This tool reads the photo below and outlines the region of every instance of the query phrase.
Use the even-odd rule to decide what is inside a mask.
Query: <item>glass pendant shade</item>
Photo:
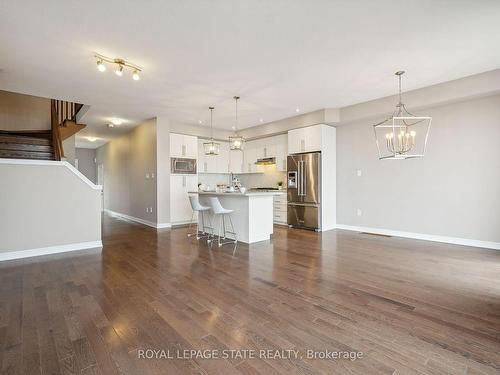
[[[205,155],[218,155],[220,150],[220,144],[211,139],[209,142],[203,143],[204,151]]]
[[[243,137],[238,135],[237,133],[238,125],[238,100],[241,98],[238,96],[234,96],[233,99],[235,99],[235,123],[234,127],[235,133],[233,136],[229,136],[229,140],[230,150],[243,150],[245,141]]]
[[[214,141],[213,134],[213,111],[214,107],[209,107],[210,113],[211,139],[207,142],[203,143],[204,151],[205,155],[210,155],[214,156],[219,154],[220,146],[220,144]]]
[[[428,116],[416,116],[410,113],[402,102],[401,91],[401,77],[405,71],[400,71],[395,73],[399,78],[399,101],[393,114],[385,120],[374,125],[374,134],[380,160],[398,160],[422,157],[425,155],[432,117]]]
[[[232,136],[230,136],[229,139],[230,149],[233,150],[243,150],[244,138],[240,136],[236,135]]]

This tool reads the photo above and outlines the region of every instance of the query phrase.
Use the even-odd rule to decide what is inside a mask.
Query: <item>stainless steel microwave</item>
[[[197,172],[197,161],[196,159],[184,158],[171,158],[171,174],[196,174]]]

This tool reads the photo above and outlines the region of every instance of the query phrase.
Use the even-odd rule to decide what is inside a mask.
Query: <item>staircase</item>
[[[54,160],[56,160],[52,141],[52,132],[49,130],[45,131],[0,131],[0,158],[19,159]]]
[[[64,156],[63,146],[62,142],[76,133],[86,127],[86,125],[76,123],[76,116],[83,106],[82,104],[52,99],[51,102],[51,129],[46,130],[18,131],[10,131],[0,130],[0,158],[19,159],[52,160],[61,160]]]

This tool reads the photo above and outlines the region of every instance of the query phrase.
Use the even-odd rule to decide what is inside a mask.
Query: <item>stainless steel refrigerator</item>
[[[289,155],[287,159],[287,206],[288,226],[317,230],[321,228],[321,161],[321,152],[312,152],[308,153]]]

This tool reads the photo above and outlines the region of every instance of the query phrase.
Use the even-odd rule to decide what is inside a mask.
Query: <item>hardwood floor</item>
[[[321,234],[277,227],[272,242],[238,246],[234,255],[231,246],[209,249],[203,241],[187,240],[185,228],[160,231],[105,216],[103,232],[103,254],[93,251],[50,256],[0,263],[0,368],[3,374],[382,374],[500,374],[500,252],[414,240],[376,236],[344,231],[332,231]],[[237,349],[260,350],[294,349],[300,351],[298,359],[250,359],[240,358],[218,359],[144,359],[145,349],[163,350],[174,357],[177,350]],[[308,359],[307,350],[323,351],[362,352],[362,358],[352,361],[345,359]]]

